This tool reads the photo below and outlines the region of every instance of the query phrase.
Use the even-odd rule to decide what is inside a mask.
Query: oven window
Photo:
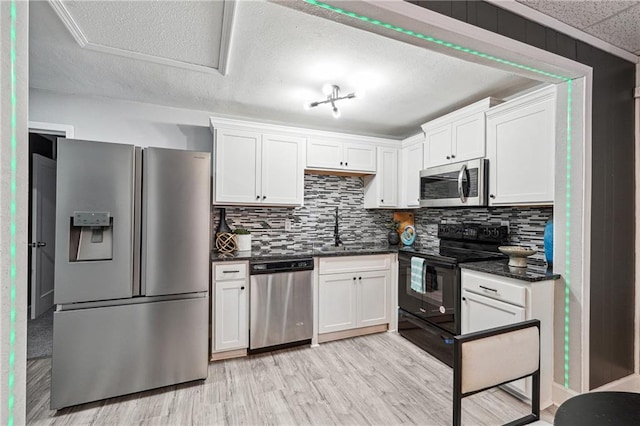
[[[453,198],[459,198],[458,189],[458,181],[459,171],[455,171],[441,174],[422,177],[420,179],[420,191],[421,199],[426,200],[448,199]],[[478,197],[478,168],[467,169],[463,176],[463,192],[467,198]]]
[[[455,315],[457,287],[457,267],[453,265],[446,267],[425,262],[422,277],[423,282],[422,288],[417,290],[411,286],[411,265],[410,258],[406,259],[402,258],[400,262],[399,281],[399,307],[404,310],[429,321],[435,323],[444,328],[456,333]]]

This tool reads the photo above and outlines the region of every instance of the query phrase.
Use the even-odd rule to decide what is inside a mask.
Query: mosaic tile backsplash
[[[335,208],[339,207],[339,226],[341,239],[346,244],[386,244],[387,225],[392,222],[393,210],[364,210],[364,183],[362,178],[318,175],[305,175],[304,207],[289,208],[226,207],[227,222],[232,228],[241,227],[249,229],[252,235],[252,248],[257,249],[291,249],[332,244],[334,236]],[[511,243],[534,247],[539,251],[534,257],[544,260],[543,236],[545,224],[554,211],[551,207],[511,207],[507,208],[477,208],[451,209],[423,208],[414,210],[417,234],[416,244],[436,247],[439,243],[437,236],[437,224],[443,222],[471,222],[498,225],[505,221],[509,223]],[[219,208],[214,208],[212,212],[212,231],[216,230],[219,220]],[[290,223],[290,231],[285,230],[286,222]]]

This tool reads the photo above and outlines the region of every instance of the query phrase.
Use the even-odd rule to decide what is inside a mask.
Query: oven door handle
[[[463,178],[467,170],[467,165],[463,164],[459,172],[458,179],[458,194],[460,199],[462,203],[466,203],[467,199],[467,198],[464,193],[463,182]]]

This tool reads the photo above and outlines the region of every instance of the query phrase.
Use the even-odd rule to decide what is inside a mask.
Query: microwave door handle
[[[466,203],[467,199],[467,198],[464,193],[463,182],[463,178],[466,173],[467,168],[466,164],[461,167],[458,177],[458,194],[460,199],[462,203]]]

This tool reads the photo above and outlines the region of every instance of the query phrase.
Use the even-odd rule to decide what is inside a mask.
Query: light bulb
[[[338,108],[334,106],[333,109],[333,117],[335,118],[339,118],[341,114],[339,109]]]
[[[330,83],[325,83],[322,88],[322,92],[327,96],[331,95],[333,92],[333,85],[329,84]]]
[[[311,102],[310,101],[306,101],[305,103],[304,101],[303,108],[306,110],[310,110],[311,106]]]

